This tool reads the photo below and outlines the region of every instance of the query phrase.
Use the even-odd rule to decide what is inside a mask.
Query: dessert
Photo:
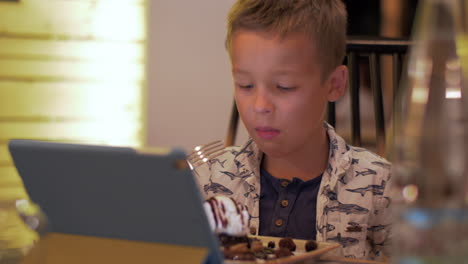
[[[223,196],[213,196],[205,201],[204,207],[211,229],[217,234],[225,259],[234,260],[268,260],[293,256],[297,246],[292,238],[288,238],[274,239],[277,241],[262,241],[255,237],[248,237],[249,229],[250,217],[246,207],[229,197]],[[311,239],[305,245],[305,250],[303,243],[298,250],[304,252],[308,252],[317,248],[317,243]]]
[[[269,241],[267,245],[268,248],[275,248],[275,242],[273,241]]]
[[[275,249],[274,255],[275,253],[276,258],[280,258],[285,257],[292,256],[293,254],[289,248],[283,247],[281,247],[276,250]]]
[[[215,196],[206,200],[204,205],[205,211],[208,217],[208,220],[213,231],[218,234],[224,234],[230,236],[241,237],[245,237],[249,230],[250,217],[246,207],[238,203],[232,198],[224,196]]]
[[[293,238],[282,238],[279,242],[279,247],[282,248],[287,248],[291,251],[295,251],[296,249],[296,245],[292,239]]]
[[[313,240],[310,240],[306,242],[305,247],[306,252],[309,252],[318,248],[318,246],[317,242]]]

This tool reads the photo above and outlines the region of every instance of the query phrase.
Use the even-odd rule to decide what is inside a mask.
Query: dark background
[[[381,9],[382,5],[380,0],[343,0],[346,6],[348,13],[348,35],[363,35],[382,36],[381,29],[382,22]],[[401,27],[398,30],[400,35],[394,37],[409,38],[418,2],[418,0],[400,0],[402,3],[402,7],[400,11],[402,15]],[[384,1],[396,1],[394,0],[381,0]]]

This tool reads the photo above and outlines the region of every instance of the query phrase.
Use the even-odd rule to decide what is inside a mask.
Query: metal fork
[[[187,161],[191,169],[192,170],[193,170],[197,167],[221,155],[226,152],[224,149],[225,146],[221,140],[217,140],[207,144],[201,145],[195,147],[193,152],[187,156]]]

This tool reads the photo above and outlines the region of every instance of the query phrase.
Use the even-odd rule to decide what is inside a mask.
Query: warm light
[[[446,98],[449,99],[457,99],[461,98],[461,91],[458,89],[454,89],[452,90],[447,90],[446,93]]]
[[[95,8],[91,11],[94,13],[95,18],[92,22],[92,27],[95,34],[116,40],[126,40],[131,39],[138,40],[140,37],[145,35],[144,19],[145,9],[143,5],[131,5],[123,1],[98,1]]]
[[[100,42],[96,43],[85,43],[78,45],[72,45],[70,44],[66,46],[60,47],[61,49],[54,52],[67,55],[70,57],[76,57],[82,59],[97,60],[112,62],[120,63],[125,62],[139,62],[144,60],[144,52],[142,48],[140,43],[111,42],[110,42]],[[73,55],[71,55],[67,52],[70,47],[73,48]]]
[[[455,59],[450,61],[449,60],[446,64],[445,79],[447,89],[446,90],[446,98],[449,99],[457,99],[461,98],[461,67],[459,59]]]
[[[427,75],[431,72],[432,64],[429,60],[420,60],[416,61],[415,65],[412,66],[409,72],[410,76],[412,76],[414,80],[414,88],[412,92],[411,99],[414,102],[424,104],[427,102],[428,98],[427,80],[428,80]]]
[[[420,59],[416,61],[415,62],[410,69],[409,74],[414,78],[420,80],[425,78],[430,71],[432,67],[432,63],[429,60],[425,59]]]
[[[2,16],[0,46],[0,117],[2,121],[0,127],[0,199],[16,202],[17,210],[32,210],[32,206],[27,203],[28,196],[7,150],[7,141],[12,138],[18,138],[74,142],[72,143],[115,145],[139,147],[145,145],[146,117],[144,101],[146,78],[146,20],[145,16],[148,0],[86,0],[82,1],[19,1],[19,4],[7,5],[0,4]],[[31,231],[15,213],[10,216],[4,224],[8,229],[0,231],[0,248],[4,246],[16,249],[31,248],[38,235]],[[29,226],[34,227],[39,223],[31,217]],[[0,209],[0,218],[6,212]]]
[[[412,184],[405,186],[402,191],[403,198],[408,202],[413,202],[417,199],[418,195],[418,187],[415,185]]]
[[[453,71],[458,71],[461,67],[460,60],[458,59],[453,59],[449,60],[446,64],[446,68]]]
[[[126,1],[97,1],[90,10],[92,34],[105,41],[92,43],[88,45],[78,45],[75,50],[70,50],[69,53],[76,57],[90,59],[83,68],[74,69],[73,75],[77,75],[84,79],[101,83],[88,90],[84,89],[79,96],[72,94],[62,102],[64,111],[72,109],[84,114],[94,122],[74,132],[81,137],[85,137],[103,144],[138,146],[143,145],[143,132],[144,128],[143,121],[143,84],[145,79],[144,52],[144,47],[141,42],[145,40],[145,12],[146,4],[130,3]],[[70,107],[71,103],[75,107]]]
[[[18,208],[24,208],[28,206],[29,206],[29,202],[25,199],[20,199],[15,202],[15,206]]]
[[[428,101],[428,89],[425,87],[417,86],[419,87],[415,87],[412,93],[412,94],[411,98],[413,102],[415,102],[423,104]]]

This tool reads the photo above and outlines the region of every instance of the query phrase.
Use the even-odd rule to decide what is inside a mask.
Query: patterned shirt
[[[329,156],[327,169],[323,172],[316,207],[316,219],[317,241],[337,242],[341,245],[340,249],[332,252],[337,255],[353,258],[370,259],[377,259],[384,254],[389,255],[391,221],[390,208],[390,192],[391,164],[383,158],[365,149],[351,146],[335,133],[334,129],[329,125],[325,123],[329,141]],[[260,179],[260,166],[263,154],[251,138],[243,145],[239,147],[228,147],[225,153],[197,168],[195,174],[202,192],[206,198],[215,195],[226,195],[247,206],[251,217],[251,229],[254,234],[258,234],[259,221]]]

